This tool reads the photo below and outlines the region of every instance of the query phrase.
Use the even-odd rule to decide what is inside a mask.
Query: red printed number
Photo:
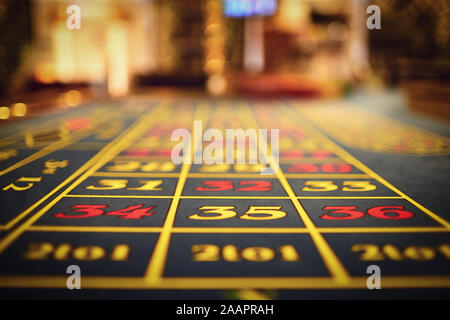
[[[203,185],[207,187],[203,187],[201,186],[194,189],[197,191],[219,191],[232,190],[234,187],[232,183],[232,181],[227,180],[223,181],[219,180],[206,180],[208,181],[203,181]]]
[[[143,208],[144,204],[139,204],[141,205],[129,206],[123,209],[109,212],[105,213],[103,209],[109,207],[106,205],[76,205],[70,208],[72,212],[84,212],[84,214],[77,214],[77,215],[62,213],[58,213],[53,216],[59,218],[75,219],[82,218],[88,218],[97,216],[102,215],[115,215],[120,216],[119,219],[141,219],[145,216],[150,216],[154,214],[154,212],[149,212],[156,207],[155,206]]]
[[[404,206],[376,206],[368,209],[366,213],[376,218],[382,219],[399,220],[412,218],[414,216],[411,212],[404,210]],[[345,220],[358,219],[364,217],[364,212],[355,210],[358,207],[350,206],[326,206],[321,209],[324,210],[331,210],[331,211],[321,216],[320,219],[335,220]],[[339,215],[332,215],[334,214],[341,214]]]
[[[332,213],[344,214],[346,216],[334,216],[329,214],[325,214],[320,217],[321,219],[334,220],[348,220],[361,218],[364,216],[364,212],[354,210],[359,208],[353,206],[343,207],[326,206],[322,209],[325,210],[333,210],[329,212]]]
[[[247,186],[245,187],[237,187],[236,189],[231,180],[206,180],[208,181],[203,181],[203,185],[195,188],[196,191],[223,191],[227,190],[246,191],[268,191],[272,190],[272,183],[269,181],[243,181],[239,182],[239,186]]]

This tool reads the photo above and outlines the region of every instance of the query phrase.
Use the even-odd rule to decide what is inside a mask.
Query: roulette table
[[[93,101],[82,106],[0,126],[0,297],[5,298],[139,298],[162,299],[261,299],[450,298],[449,167],[450,131],[447,123],[404,113],[399,109],[385,107],[387,101],[361,98],[329,100],[216,98],[148,95],[115,100]],[[201,121],[203,128],[279,129],[278,169],[269,174],[260,174],[262,169],[275,163],[173,163],[170,153],[178,142],[171,139],[174,130],[182,128],[192,131],[194,121]],[[69,290],[70,266],[78,267],[81,272],[81,290]],[[380,274],[379,290],[370,287],[375,268]],[[200,142],[191,153],[206,147],[208,142]],[[245,150],[246,143],[235,150]]]

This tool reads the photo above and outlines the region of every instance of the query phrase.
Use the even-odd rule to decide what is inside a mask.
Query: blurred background
[[[125,97],[130,94],[173,91],[182,89],[212,96],[293,97],[314,99],[344,97],[358,90],[379,91],[398,90],[404,94],[410,108],[450,119],[450,50],[449,0],[146,0],[1,0],[0,6],[0,118],[3,122],[37,114],[50,107],[72,107],[92,99]],[[381,29],[368,30],[365,23],[369,15],[366,10],[373,3],[381,8]],[[67,7],[74,4],[81,8],[81,29],[70,29],[65,25],[68,18]]]

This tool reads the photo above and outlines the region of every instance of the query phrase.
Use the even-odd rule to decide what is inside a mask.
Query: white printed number
[[[67,7],[66,12],[69,16],[66,21],[66,25],[69,30],[78,29],[82,28],[81,27],[81,8],[77,5],[71,5]]]

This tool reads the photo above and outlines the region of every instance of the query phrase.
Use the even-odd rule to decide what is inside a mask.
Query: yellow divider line
[[[285,196],[181,196],[181,198],[190,199],[290,199],[289,197]]]
[[[192,163],[186,161],[187,159],[185,158],[182,165],[180,173],[175,190],[172,202],[169,209],[164,225],[145,273],[145,281],[151,283],[158,283],[162,278],[166,261],[170,243],[171,234],[178,206],[183,189]],[[197,106],[194,117],[194,120],[206,120],[210,111],[207,105],[202,104]],[[192,161],[195,152],[194,147],[194,136],[193,138],[194,129],[192,125],[191,136],[191,150],[190,155]],[[185,157],[188,156],[186,152]]]
[[[450,143],[450,139],[444,136],[442,136],[426,129],[411,124],[397,119],[388,117],[385,115],[377,113],[372,110],[362,110],[357,107],[356,103],[352,102],[341,102],[342,107],[344,107],[354,111],[362,113],[366,113],[368,116],[372,115],[376,117],[383,118],[387,119],[391,123],[405,127],[415,131],[424,133],[434,137],[438,139],[443,140],[447,143]],[[449,153],[445,151],[438,155],[445,155]],[[333,127],[329,129],[334,129]]]
[[[92,176],[99,177],[145,177],[153,178],[152,177],[158,178],[156,177],[173,178],[177,178],[179,175],[179,173],[146,173],[126,172],[97,172],[92,175]]]
[[[94,195],[88,194],[90,195],[76,194],[68,194],[63,197],[85,198],[151,198],[173,198],[173,196],[150,196],[132,195],[109,195],[111,194],[105,195]]]
[[[236,234],[243,233],[269,233],[271,234],[278,233],[282,234],[309,233],[308,228],[296,227],[288,227],[286,228],[280,227],[267,228],[261,227],[186,227],[173,227],[171,230],[172,233],[232,233]],[[27,231],[41,231],[64,232],[121,232],[144,233],[159,233],[164,229],[161,227],[125,227],[103,226],[72,226],[34,225],[27,228]],[[436,233],[448,233],[450,230],[443,227],[354,227],[338,227],[334,228],[326,227],[317,227],[317,230],[322,233],[342,233],[346,234],[351,233]]]
[[[70,137],[66,140],[59,140],[52,143],[22,160],[19,161],[12,165],[7,168],[0,171],[0,176],[15,170],[34,161],[43,157],[55,151],[62,149],[67,146],[91,134],[96,128],[91,128],[80,132],[76,132]],[[119,112],[115,111],[117,112],[107,114],[102,117],[98,117],[96,121],[94,122],[94,126],[104,122]]]
[[[287,196],[275,196],[271,197],[261,196],[180,196],[181,199],[291,199]],[[130,195],[94,195],[72,194],[68,194],[63,197],[86,198],[140,198],[147,199],[145,198],[153,199],[166,198],[170,199],[175,197],[173,196],[152,196]]]
[[[450,223],[444,219],[423,206],[401,191],[383,178],[365,165],[350,154],[326,136],[317,129],[310,124],[303,121],[307,126],[325,141],[327,142],[327,147],[336,154],[349,163],[354,165],[354,166],[367,173],[372,177],[405,199],[421,210],[433,219],[439,223],[447,228],[450,228]],[[301,115],[303,120],[304,116],[303,113],[298,108],[294,108],[297,114]]]
[[[367,277],[351,277],[347,283],[343,283],[332,281],[332,278],[324,277],[193,277],[189,278],[183,277],[176,277],[164,278],[161,282],[153,283],[142,281],[142,278],[136,277],[113,277],[109,276],[105,277],[83,276],[82,283],[83,288],[98,289],[207,289],[252,289],[261,287],[262,283],[265,289],[363,289],[367,290]],[[382,279],[382,288],[450,288],[450,276],[388,276],[384,275]],[[16,288],[66,288],[67,277],[63,276],[0,276],[0,287],[5,288],[15,287]]]
[[[4,227],[4,228],[8,230],[10,229],[21,220],[41,204],[48,199],[54,194],[74,179],[86,169],[89,167],[87,166],[82,166],[66,179],[44,196],[14,218],[7,223]],[[82,171],[81,168],[85,168]]]
[[[184,163],[181,170],[180,176],[177,183],[173,199],[171,204],[162,230],[160,236],[156,245],[144,277],[150,282],[154,283],[159,281],[163,273],[165,262],[169,247],[171,234],[171,229],[173,225],[181,194],[187,178],[187,174],[190,168],[190,164]]]
[[[176,227],[172,229],[172,233],[231,233],[235,234],[244,233],[268,233],[272,234],[279,233],[309,233],[308,229],[304,228],[281,228],[276,227],[272,228],[245,227],[185,227]]]
[[[318,178],[316,179],[328,178],[333,179],[331,178],[339,179],[360,178],[370,178],[370,176],[366,174],[315,174],[295,174],[285,173],[286,178]]]
[[[403,197],[397,196],[349,196],[299,196],[296,198],[301,199],[403,199]]]
[[[131,233],[154,233],[161,232],[162,228],[160,227],[124,227],[102,226],[62,226],[40,225],[34,225],[29,227],[28,227],[27,231],[43,231],[45,232],[49,231],[54,232],[124,232]]]
[[[49,119],[49,120],[31,127],[28,127],[6,137],[0,138],[0,147],[4,147],[8,145],[16,143],[20,143],[21,138],[28,132],[32,132],[38,130],[42,127],[43,130],[46,127],[56,125],[62,121],[69,119],[73,116],[78,116],[77,113],[67,115],[61,114],[57,115],[56,118]],[[106,111],[110,108],[101,107],[92,111],[92,113]]]
[[[322,228],[318,228],[319,231],[323,233],[409,233],[430,232],[450,232],[450,230],[446,228],[442,227],[347,227],[333,228],[326,227]]]
[[[102,166],[110,159],[130,145],[133,141],[143,134],[145,130],[155,123],[158,119],[157,114],[164,110],[164,104],[163,103],[145,115],[143,115],[140,119],[93,157],[89,160],[74,173],[61,184],[65,185],[81,173],[84,173],[60,194],[43,208],[3,239],[0,243],[0,254],[18,237],[53,206],[72,190]]]
[[[328,270],[335,280],[340,283],[348,283],[350,278],[349,274],[334,252],[320,233],[302,206],[284,174],[280,168],[276,168],[272,160],[273,156],[271,156],[270,163],[271,167],[276,170],[276,174],[285,191],[290,198],[299,215],[309,232],[311,237],[317,248]],[[248,105],[248,113],[245,115],[254,123],[256,128],[259,128],[255,118],[250,107]],[[269,150],[267,146],[261,146],[265,150]]]
[[[258,174],[246,173],[212,173],[214,172],[208,173],[201,173],[193,172],[189,174],[190,179],[191,178],[253,178],[258,179],[256,178],[261,178],[261,176],[258,172]],[[274,175],[267,175],[263,178],[276,178],[276,176]]]
[[[146,156],[128,155],[119,155],[112,159],[115,160],[126,160],[149,161],[158,160],[167,161],[171,161],[171,158],[167,156]]]
[[[280,158],[279,160],[280,164],[304,163],[321,164],[326,163],[343,163],[343,159],[335,157],[319,158],[320,159],[316,158],[304,157],[306,158]]]

